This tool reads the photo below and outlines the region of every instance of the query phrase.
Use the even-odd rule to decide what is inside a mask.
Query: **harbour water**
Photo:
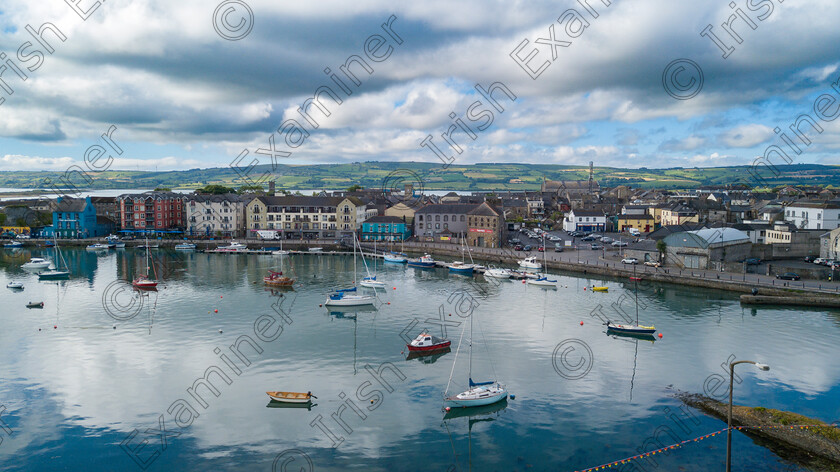
[[[0,459],[3,470],[300,470],[497,470],[502,471],[581,470],[724,429],[726,424],[683,406],[672,394],[678,390],[726,398],[729,360],[747,359],[770,364],[768,373],[740,364],[734,402],[788,410],[830,422],[840,419],[840,364],[836,360],[840,336],[840,314],[833,310],[765,307],[741,308],[736,294],[665,284],[644,285],[638,293],[641,324],[654,324],[663,337],[654,341],[610,336],[591,312],[600,310],[612,318],[618,305],[634,317],[633,286],[627,281],[558,276],[560,287],[548,290],[514,281],[491,283],[480,276],[452,276],[442,269],[424,270],[377,262],[377,276],[387,284],[377,311],[333,313],[321,306],[330,290],[353,284],[353,257],[328,255],[273,256],[185,253],[156,249],[154,266],[163,282],[157,291],[138,296],[127,282],[144,269],[143,251],[128,249],[97,253],[74,248],[63,251],[73,275],[67,282],[44,282],[19,267],[32,256],[49,256],[48,251],[6,250],[0,256],[2,327],[0,334]],[[462,391],[468,381],[469,314],[474,315],[472,375],[476,381],[498,378],[515,397],[496,408],[444,416],[442,397],[461,341],[451,390]],[[638,470],[708,471],[723,468],[727,435],[719,434],[640,461]],[[733,470],[812,470],[789,463],[738,431],[733,438]],[[406,360],[405,339],[424,330],[453,340],[450,353]],[[311,392],[318,397],[311,408],[270,408],[266,390]],[[261,280],[270,268],[298,278],[293,290],[266,290]],[[4,288],[9,281],[24,282],[23,292]],[[45,301],[44,309],[26,309],[28,301]],[[609,293],[583,290],[594,285],[608,285]],[[365,274],[360,262],[357,279]]]

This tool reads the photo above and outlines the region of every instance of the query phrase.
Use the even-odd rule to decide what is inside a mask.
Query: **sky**
[[[697,1],[639,0],[399,2],[377,0],[286,2],[263,0],[106,0],[4,0],[0,6],[0,133],[0,170],[63,170],[74,164],[97,170],[170,170],[270,163],[303,164],[378,161],[455,162],[462,164],[502,162],[659,168],[749,165],[775,144],[787,152],[784,159],[777,153],[770,162],[839,164],[840,130],[835,119],[840,101],[839,9],[829,0],[777,0]],[[801,139],[788,128],[801,114],[809,114],[821,131],[803,123]],[[489,99],[481,93],[493,84],[497,85]],[[110,129],[110,144],[100,137]]]

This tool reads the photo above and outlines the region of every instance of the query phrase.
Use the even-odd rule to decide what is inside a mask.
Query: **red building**
[[[183,231],[185,227],[184,208],[185,195],[169,192],[147,192],[142,194],[128,194],[120,195],[116,200],[116,206],[117,218],[120,230],[177,231]]]

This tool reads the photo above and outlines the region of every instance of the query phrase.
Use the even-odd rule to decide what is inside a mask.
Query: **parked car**
[[[556,243],[554,247],[554,251],[557,252],[563,252],[564,249],[561,243]]]
[[[22,239],[22,240],[26,239],[30,239],[30,235],[26,234],[18,234],[16,237],[16,239]]]
[[[813,262],[814,264],[825,265],[828,260],[829,259],[821,258],[817,258],[813,260]]]
[[[746,265],[758,265],[761,263],[761,259],[757,258],[749,258],[745,260]]]
[[[537,252],[544,252],[545,250],[544,246],[539,246],[537,250],[539,251]]]
[[[778,274],[775,276],[777,279],[788,280],[792,280],[796,281],[800,280],[800,276],[792,272],[787,272],[782,274]]]
[[[528,245],[525,245],[523,249],[525,251],[530,251],[532,250],[532,246]]]
[[[611,243],[611,246],[616,247],[624,247],[628,246],[628,243],[621,241],[615,241]]]
[[[638,264],[638,259],[634,258],[625,258],[620,261],[624,264]]]
[[[590,236],[586,236],[582,238],[581,237],[581,241],[593,241],[596,239],[595,236],[589,235]]]
[[[654,267],[660,267],[661,264],[659,262],[653,261],[648,261],[644,262],[644,265]]]
[[[601,244],[594,243],[590,245],[590,249],[593,250],[601,250],[605,247]]]
[[[804,258],[805,262],[809,262],[810,263],[814,262],[817,257],[815,256],[807,256]]]
[[[560,237],[552,235],[548,239],[553,242],[558,242],[562,240]]]
[[[523,250],[523,246],[519,244],[517,244],[514,248],[514,250],[519,251]]]
[[[601,238],[601,242],[606,243],[612,243],[614,240],[612,238],[605,236]]]

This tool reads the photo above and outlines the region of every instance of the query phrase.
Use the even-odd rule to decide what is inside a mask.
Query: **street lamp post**
[[[730,367],[729,402],[728,413],[727,443],[726,462],[726,472],[731,472],[731,447],[732,425],[733,392],[734,366],[738,364],[747,363],[755,365],[759,369],[763,371],[769,371],[769,365],[759,363],[747,360],[742,360],[741,361],[731,362]]]

